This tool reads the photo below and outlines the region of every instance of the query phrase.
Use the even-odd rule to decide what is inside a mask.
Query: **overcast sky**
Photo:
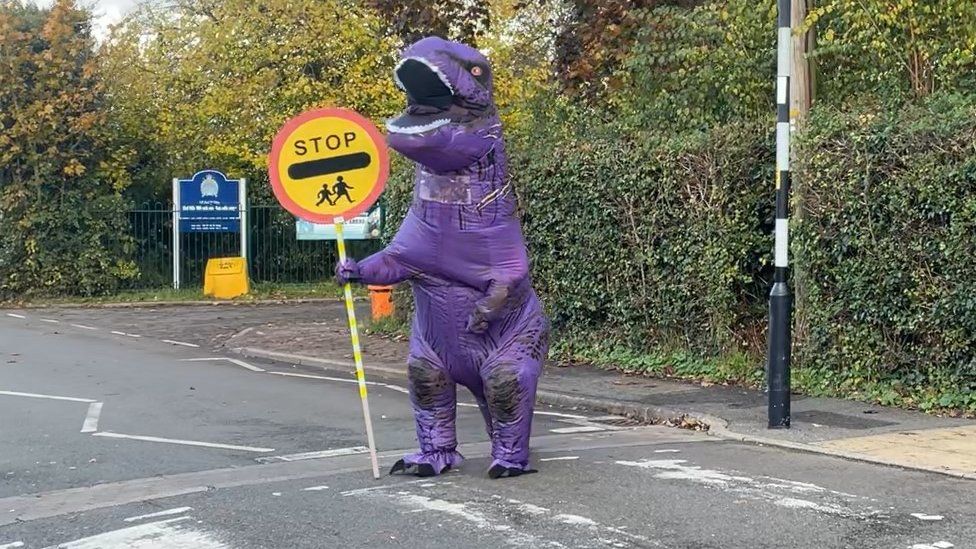
[[[79,5],[91,7],[95,20],[95,35],[99,38],[103,38],[107,32],[108,25],[118,22],[125,13],[137,4],[137,0],[79,0]],[[54,0],[32,0],[37,4],[43,6],[49,6]]]

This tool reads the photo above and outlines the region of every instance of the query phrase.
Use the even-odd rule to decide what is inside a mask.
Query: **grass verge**
[[[343,294],[341,287],[331,282],[313,284],[282,284],[266,283],[252,284],[250,294],[230,300],[217,300],[204,295],[201,288],[176,289],[166,288],[125,291],[113,294],[87,297],[77,296],[66,296],[10,301],[0,305],[9,306],[103,305],[110,304],[143,304],[172,302],[225,301],[244,303],[268,300],[341,299]],[[354,287],[354,296],[359,297],[367,295],[365,288]]]

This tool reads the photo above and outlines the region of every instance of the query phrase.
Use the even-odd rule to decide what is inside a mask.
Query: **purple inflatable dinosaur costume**
[[[509,182],[500,121],[493,102],[491,71],[485,56],[471,47],[437,38],[426,38],[408,47],[395,71],[396,84],[408,95],[407,111],[387,123],[390,146],[417,163],[413,201],[407,216],[388,248],[358,263],[350,260],[336,267],[338,280],[385,285],[411,281],[415,303],[408,369],[410,395],[414,410],[420,451],[399,461],[390,473],[401,471],[427,477],[461,464],[455,431],[456,383],[465,386],[476,396],[493,446],[489,477],[517,476],[529,471],[529,441],[537,383],[548,348],[549,324],[531,284],[527,252],[516,211],[515,197]]]

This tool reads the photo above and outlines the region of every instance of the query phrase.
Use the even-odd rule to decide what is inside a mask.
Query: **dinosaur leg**
[[[488,409],[491,419],[492,463],[488,473],[491,478],[519,475],[536,471],[529,469],[529,443],[538,379],[541,373],[543,360],[547,352],[548,328],[545,319],[540,316],[535,317],[509,338],[486,363],[482,370]]]
[[[408,363],[409,391],[414,410],[417,437],[420,445],[420,451],[405,457],[394,465],[391,473],[403,471],[421,476],[432,476],[437,475],[452,467],[460,465],[464,458],[456,451],[457,443],[455,427],[456,409],[456,384],[450,377],[438,358],[432,353],[412,353]]]
[[[488,436],[491,440],[493,433],[493,422],[490,408],[487,401],[484,396],[476,396],[476,401],[480,411],[484,419]]]

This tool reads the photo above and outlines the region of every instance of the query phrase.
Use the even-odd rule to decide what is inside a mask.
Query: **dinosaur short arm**
[[[359,262],[359,279],[362,284],[393,285],[406,281],[414,275],[413,271],[406,266],[391,253],[385,249]]]
[[[492,280],[483,298],[477,301],[469,319],[468,328],[471,332],[480,333],[485,331],[490,323],[499,319],[509,312],[512,306],[520,302],[519,295],[524,288],[525,275],[515,280]]]

